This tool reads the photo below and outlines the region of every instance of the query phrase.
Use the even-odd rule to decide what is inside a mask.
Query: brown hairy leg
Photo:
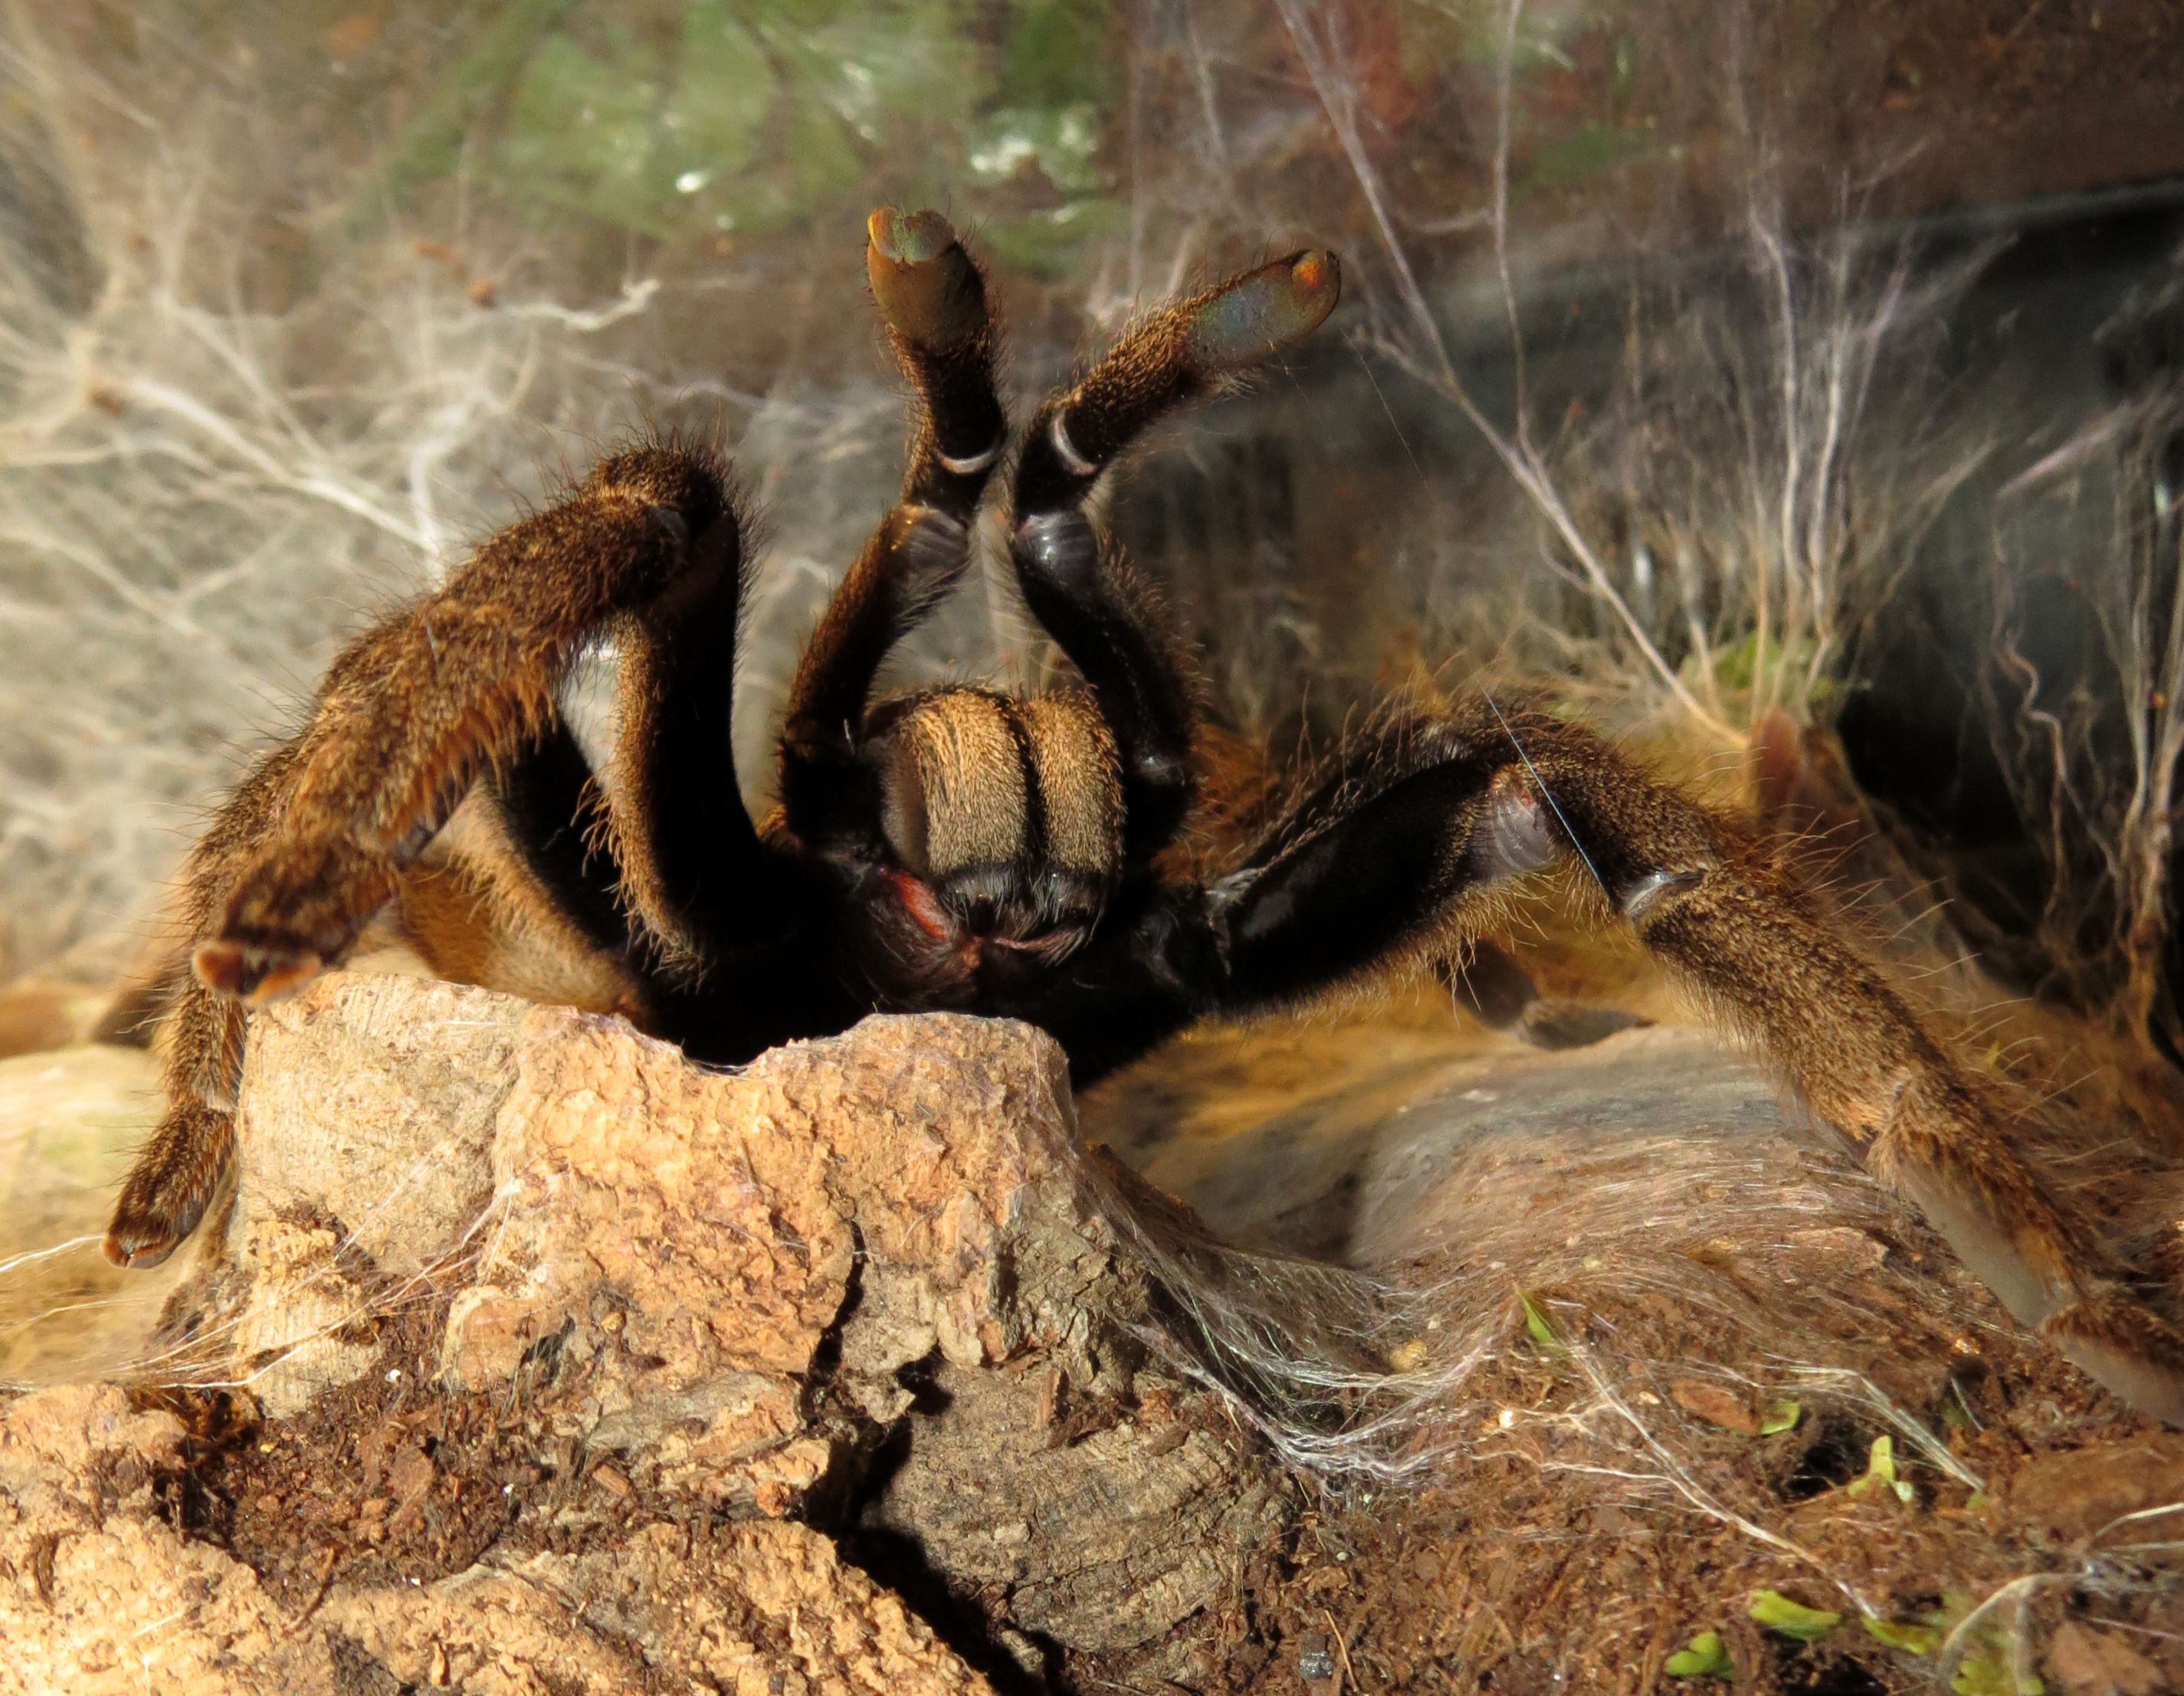
[[[1512,714],[1506,725],[1483,706],[1463,716],[1475,745],[1513,744],[1518,762],[1502,768],[1484,826],[1499,844],[1529,842],[1552,854],[1576,851],[1642,942],[1719,1022],[1756,1047],[1812,1110],[1846,1138],[1879,1179],[1914,1204],[2006,1308],[2097,1380],[2145,1412],[2184,1424],[2184,1335],[2126,1292],[2121,1273],[2057,1199],[2056,1186],[2015,1147],[2010,1124],[2018,1109],[2004,1086],[1963,1064],[1875,967],[1825,922],[1772,856],[1692,801],[1647,778],[1596,736],[1539,711]]]
[[[162,1091],[168,1107],[152,1137],[138,1153],[117,1200],[103,1249],[116,1264],[146,1267],[162,1262],[200,1219],[226,1168],[232,1144],[234,1110],[242,1060],[245,1011],[240,1003],[214,993],[191,972],[191,946],[215,921],[237,867],[261,850],[278,820],[283,796],[292,778],[298,745],[292,742],[268,754],[244,778],[188,856],[170,920],[177,939],[172,953],[154,974],[147,998],[162,1006],[153,1043],[160,1058]]]
[[[886,654],[955,590],[971,561],[971,526],[1006,444],[1007,421],[995,387],[1001,344],[981,271],[940,214],[880,209],[868,220],[867,276],[900,369],[914,385],[913,428],[900,495],[860,553],[830,600],[798,663],[787,705],[781,739],[780,792],[788,828],[813,845],[861,832],[866,823],[844,780],[856,762],[873,678]]]
[[[1488,923],[1496,898],[1513,879],[1572,861],[1716,1024],[1752,1045],[1818,1117],[1837,1129],[1879,1179],[1917,1207],[2002,1303],[2092,1376],[2143,1411],[2184,1424],[2184,1338],[2166,1318],[2133,1297],[2131,1283],[2045,1174],[2019,1149],[2012,1123],[2027,1110],[2008,1087],[1963,1063],[1881,974],[1824,917],[1774,851],[1640,770],[1596,734],[1532,707],[1503,712],[1479,696],[1422,711],[1397,708],[1350,734],[1286,804],[1242,867],[1211,886],[1199,911],[1176,906],[1150,966],[1120,971],[1066,1013],[1078,1046],[1139,1005],[1157,1005],[1168,979],[1187,984],[1177,1024],[1210,1005],[1240,1011],[1307,1002],[1339,984],[1446,959]]]
[[[209,987],[252,1002],[293,989],[340,957],[479,774],[538,735],[554,718],[554,693],[582,639],[605,619],[642,605],[689,577],[716,577],[737,568],[738,544],[722,467],[710,455],[667,446],[631,449],[601,462],[573,497],[493,537],[444,589],[360,637],[334,661],[289,759],[273,830],[241,866],[192,962]]]
[[[1139,316],[1072,386],[1045,400],[1028,427],[1014,480],[1011,559],[1025,605],[1080,672],[1114,736],[1121,758],[1125,807],[1125,857],[1133,866],[1150,862],[1173,841],[1192,806],[1201,709],[1195,684],[1158,589],[1139,572],[1096,520],[1092,495],[1102,478],[1140,434],[1176,408],[1246,382],[1256,369],[1323,323],[1340,298],[1340,265],[1331,251],[1304,249]]]
[[[160,1035],[169,1111],[126,1179],[103,1247],[117,1264],[154,1265],[194,1228],[227,1164],[246,1006],[294,989],[343,957],[480,774],[505,763],[555,721],[554,692],[582,641],[603,622],[646,606],[670,590],[701,596],[740,568],[740,537],[723,464],[710,452],[652,444],[604,459],[567,499],[498,533],[442,589],[357,638],[331,666],[304,730],[254,768],[216,818],[187,865],[180,904],[188,976],[179,956],[164,976],[176,986]]]

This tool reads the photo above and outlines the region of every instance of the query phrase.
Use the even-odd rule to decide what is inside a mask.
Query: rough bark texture
[[[242,1562],[176,1531],[159,1515],[153,1482],[183,1464],[184,1425],[170,1413],[131,1413],[128,1397],[114,1386],[70,1386],[38,1392],[0,1410],[0,1554],[10,1570],[0,1587],[0,1692],[264,1692],[268,1696],[354,1696],[425,1686],[517,1696],[665,1686],[736,1693],[900,1693],[902,1696],[953,1696],[990,1688],[888,1593],[840,1562],[827,1537],[805,1526],[768,1523],[688,1527],[657,1523],[575,1554],[488,1559],[429,1586],[330,1584],[306,1610],[285,1607]]]
[[[203,1385],[245,1385],[252,1400],[167,1399],[189,1422],[110,1385],[47,1390],[0,1409],[0,1630],[14,1651],[0,1689],[133,1689],[154,1665],[166,1696],[182,1690],[388,1691],[417,1684],[508,1692],[710,1688],[738,1692],[960,1692],[1022,1678],[1069,1651],[1136,1654],[1149,1670],[1193,1665],[1190,1619],[1218,1599],[1287,1504],[1272,1468],[1208,1404],[1147,1356],[1152,1288],[1083,1181],[1062,1056],[1029,1028],[961,1018],[872,1018],[844,1038],[781,1049],[736,1072],[706,1071],[620,1023],[435,982],[335,975],[252,1022],[235,1191],[164,1314],[162,1341]],[[964,1654],[885,1587],[897,1582]]]

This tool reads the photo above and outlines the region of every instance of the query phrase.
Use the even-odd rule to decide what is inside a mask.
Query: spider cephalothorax
[[[706,449],[651,441],[606,458],[565,499],[490,538],[443,589],[363,634],[333,663],[305,727],[242,782],[187,864],[162,1030],[169,1113],[123,1189],[106,1246],[118,1262],[153,1264],[194,1229],[227,1162],[248,1009],[347,957],[370,925],[391,929],[446,975],[621,1013],[705,1060],[742,1061],[782,1040],[841,1031],[868,1011],[952,1008],[1019,1017],[1051,1031],[1088,1081],[1207,1016],[1293,1004],[1350,979],[1450,958],[1511,882],[1574,856],[1602,901],[1723,1025],[1758,1046],[1811,1107],[1927,1215],[2014,1314],[2141,1408],[2184,1421],[2184,1338],[2148,1308],[2011,1142],[2009,1102],[1951,1052],[1788,879],[1777,857],[1562,717],[1477,700],[1383,711],[1266,805],[1232,806],[1207,780],[1236,750],[1207,724],[1157,596],[1101,533],[1086,503],[1108,467],[1153,421],[1318,326],[1340,290],[1333,254],[1295,254],[1146,315],[1026,426],[1014,466],[1009,550],[1022,600],[1074,669],[1072,689],[1026,700],[960,686],[874,703],[873,678],[889,650],[958,584],[969,562],[972,525],[1009,438],[983,276],[938,213],[872,215],[867,271],[894,350],[920,400],[903,492],[833,594],[794,675],[781,736],[778,812],[756,823],[741,802],[728,735],[745,533],[726,462]],[[606,634],[619,657],[614,754],[595,773],[565,720],[557,694],[577,655]]]

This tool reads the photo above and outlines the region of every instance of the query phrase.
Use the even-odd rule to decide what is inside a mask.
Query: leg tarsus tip
[[[2184,1338],[2157,1314],[2131,1301],[2113,1297],[2089,1298],[2058,1309],[2037,1326],[2040,1334],[2076,1366],[2135,1409],[2172,1425],[2184,1425]]]
[[[1319,327],[1340,300],[1340,264],[1331,250],[1314,249],[1297,253],[1231,281],[1192,314],[1188,334],[1191,360],[1202,370],[1217,373],[1255,364]]]
[[[118,1267],[133,1270],[148,1270],[168,1259],[187,1235],[141,1229],[125,1229],[118,1225],[109,1229],[103,1241],[101,1249],[107,1261]]]
[[[890,206],[875,208],[867,220],[868,238],[873,249],[894,265],[917,265],[936,259],[957,240],[950,221],[937,210],[928,208],[906,211]]]
[[[874,298],[890,327],[905,341],[924,350],[939,352],[972,342],[983,327],[987,315],[983,280],[946,219],[929,209],[905,214],[889,207],[875,210],[868,221],[867,271]]]
[[[318,951],[306,946],[250,943],[218,937],[199,944],[192,953],[192,969],[199,982],[217,994],[257,1006],[298,989],[325,970],[326,962]]]

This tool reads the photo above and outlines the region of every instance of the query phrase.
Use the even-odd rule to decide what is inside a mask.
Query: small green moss
[[[1718,1633],[1709,1631],[1696,1634],[1685,1649],[1671,1655],[1663,1662],[1663,1671],[1669,1676],[1680,1678],[1702,1676],[1732,1678],[1736,1670]]]
[[[1517,1292],[1525,1316],[1526,1328],[1537,1347],[1545,1353],[1554,1356],[1567,1353],[1567,1347],[1545,1314],[1527,1293],[1519,1288]]]
[[[1856,1498],[1877,1485],[1885,1487],[1899,1499],[1908,1503],[1916,1499],[1914,1487],[1898,1477],[1893,1457],[1892,1437],[1885,1434],[1875,1438],[1870,1447],[1868,1469],[1864,1475],[1846,1486],[1846,1494]]]
[[[1805,1642],[1815,1641],[1833,1631],[1841,1621],[1842,1616],[1839,1612],[1808,1607],[1771,1590],[1762,1590],[1755,1593],[1747,1610],[1749,1616],[1763,1626],[1779,1634]]]
[[[2003,1650],[1967,1654],[1951,1682],[1951,1689],[1959,1696],[2044,1696],[2045,1684],[2036,1673],[2017,1671],[2014,1655]]]
[[[1945,1632],[1931,1625],[1888,1621],[1865,1615],[1861,1622],[1869,1635],[1882,1643],[1914,1654],[1924,1655],[1932,1654],[1944,1640]]]

